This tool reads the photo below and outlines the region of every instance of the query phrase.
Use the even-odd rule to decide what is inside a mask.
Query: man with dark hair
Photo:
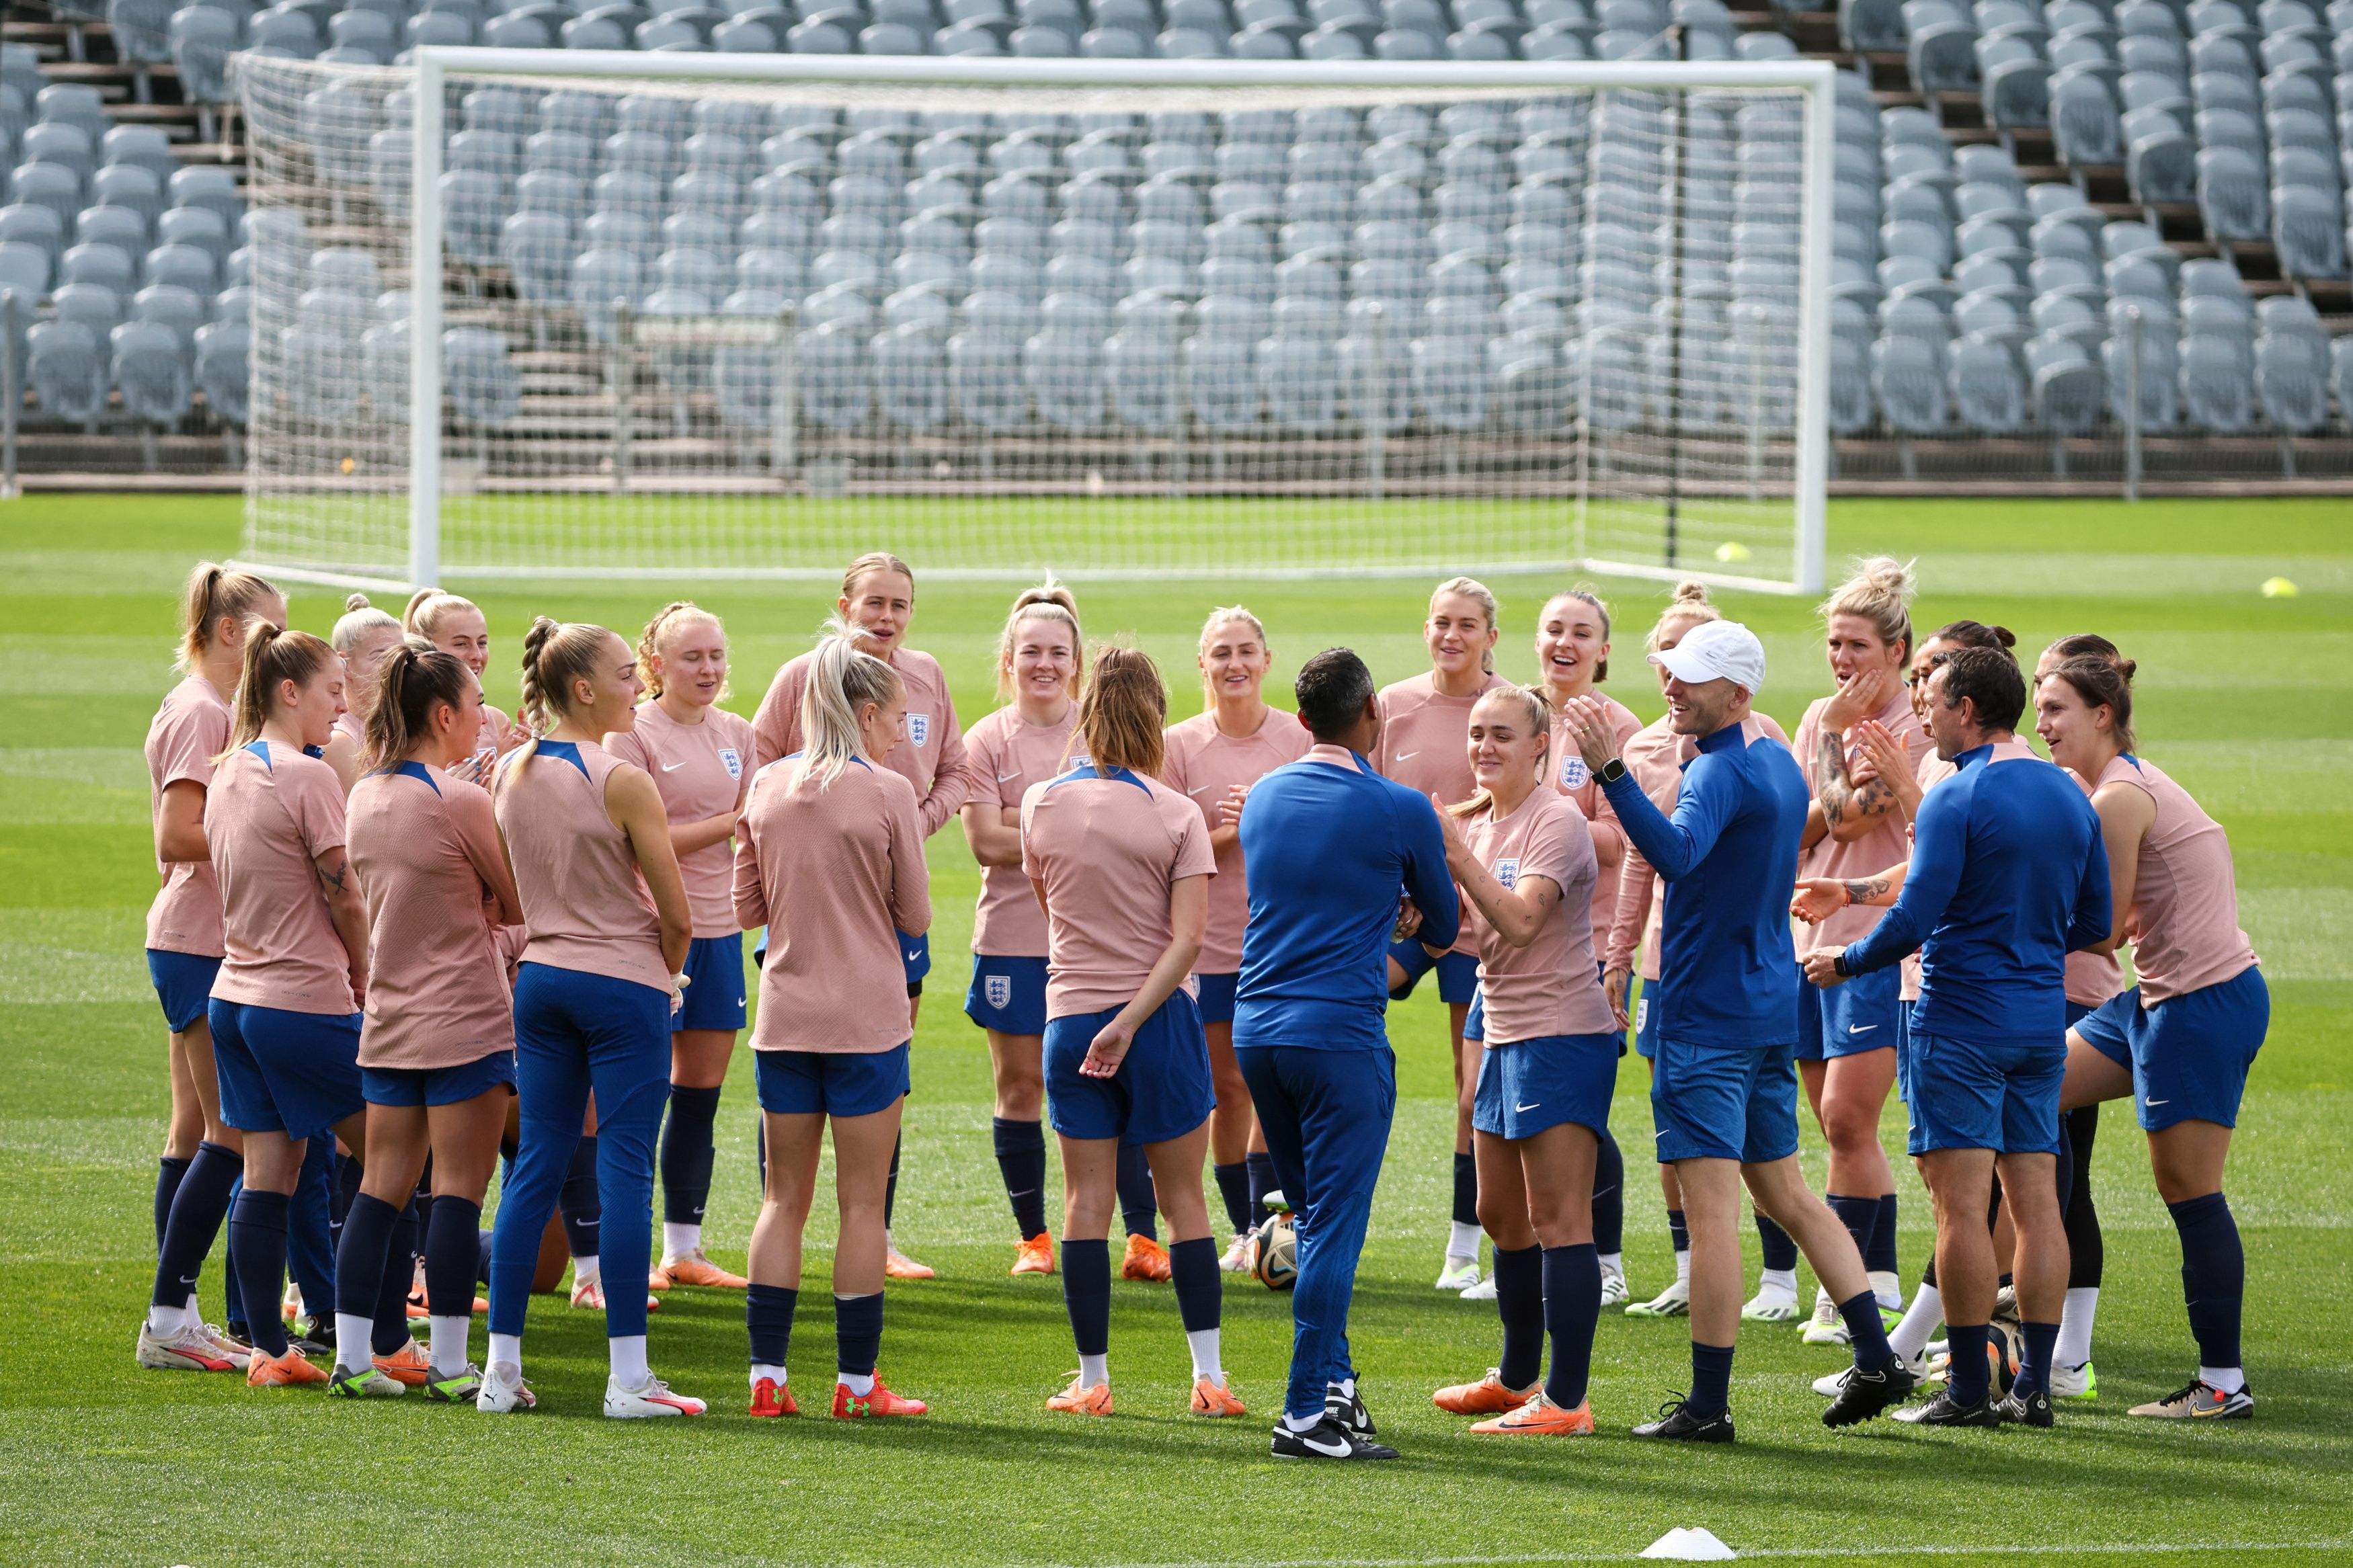
[[[1352,651],[1332,648],[1308,660],[1295,681],[1299,715],[1316,741],[1305,758],[1269,773],[1251,788],[1240,825],[1249,901],[1232,1037],[1283,1192],[1295,1215],[1297,1244],[1293,1352],[1284,1412],[1272,1431],[1274,1457],[1365,1459],[1397,1458],[1396,1450],[1371,1441],[1376,1430],[1357,1390],[1345,1330],[1354,1279],[1395,1107],[1395,1063],[1384,1029],[1387,952],[1405,894],[1419,910],[1419,935],[1438,945],[1453,942],[1460,912],[1435,810],[1427,799],[1377,774],[1365,758],[1377,746],[1381,722],[1370,671]]]
[[[2038,757],[2012,733],[2025,705],[2025,683],[2012,658],[2002,649],[1966,648],[1937,655],[1926,678],[1926,722],[1939,754],[1959,770],[1923,797],[1902,895],[1862,942],[1810,954],[1807,977],[1826,987],[1923,952],[1923,980],[1903,1068],[1911,1152],[1918,1162],[1936,1211],[1936,1274],[1950,1340],[1950,1385],[1934,1400],[1897,1417],[1935,1426],[2053,1425],[2047,1384],[2068,1275],[2069,1251],[2056,1186],[2060,1093],[2067,1058],[2064,954],[2108,936],[2112,910],[2108,867],[2097,817],[2081,790],[2063,771]],[[1985,1215],[1997,1170],[2017,1234],[2014,1275],[2025,1343],[2010,1394],[1995,1402],[1987,1344],[1998,1269]]]

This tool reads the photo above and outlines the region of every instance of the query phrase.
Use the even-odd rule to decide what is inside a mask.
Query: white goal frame
[[[424,413],[443,406],[442,289],[421,281],[441,277],[444,224],[437,189],[444,166],[446,86],[452,77],[1055,88],[1119,87],[1609,89],[1795,89],[1805,95],[1794,438],[1794,568],[1788,580],[1593,556],[1586,551],[1586,500],[1575,502],[1574,549],[1560,563],[1566,568],[1656,579],[1696,576],[1728,586],[1783,594],[1820,592],[1828,457],[1829,292],[1831,279],[1835,132],[1835,67],[1824,61],[1407,63],[1234,60],[1124,60],[612,52],[428,46],[415,50],[411,237],[411,404],[407,574],[413,584],[440,581],[443,422]],[[522,567],[476,573],[470,575],[545,575]]]

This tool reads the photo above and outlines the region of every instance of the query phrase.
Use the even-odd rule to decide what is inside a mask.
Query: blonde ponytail
[[[1670,599],[1645,640],[1646,650],[1653,654],[1660,650],[1665,630],[1671,624],[1682,623],[1685,627],[1722,619],[1721,612],[1710,602],[1705,584],[1694,579],[1683,579],[1676,584]]]
[[[803,775],[814,777],[820,788],[828,787],[853,761],[864,758],[864,742],[859,717],[860,707],[889,702],[901,689],[900,676],[887,662],[856,648],[856,629],[838,616],[826,622],[811,660],[803,696]]]
[[[233,619],[242,623],[254,617],[269,599],[280,596],[277,588],[259,576],[204,561],[193,568],[184,594],[183,637],[175,657],[175,666],[183,674],[193,674],[200,665],[223,619]]]
[[[606,627],[589,623],[562,623],[539,616],[525,637],[522,658],[522,713],[534,741],[548,732],[569,708],[571,683],[579,679],[594,679],[596,656],[606,638],[614,635]]]
[[[1047,620],[1068,626],[1076,667],[1071,685],[1075,692],[1083,681],[1086,668],[1074,594],[1050,574],[1042,584],[1023,590],[1015,599],[998,641],[997,694],[1000,702],[1010,700],[1014,694],[1012,662],[1018,627],[1029,620]]]
[[[384,770],[406,759],[424,738],[434,706],[444,704],[461,711],[470,671],[458,657],[435,649],[423,639],[410,638],[393,650],[385,662],[375,700],[364,723],[364,762],[371,770]]]
[[[254,622],[248,629],[239,683],[233,708],[233,725],[229,744],[221,755],[225,757],[259,738],[269,718],[280,684],[290,680],[299,688],[308,685],[337,656],[330,645],[311,633],[286,629],[267,622]]]

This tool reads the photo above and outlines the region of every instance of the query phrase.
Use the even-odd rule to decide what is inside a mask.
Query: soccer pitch
[[[1401,1097],[1352,1321],[1366,1394],[1397,1464],[1301,1469],[1266,1457],[1290,1342],[1286,1300],[1229,1276],[1225,1363],[1251,1415],[1219,1424],[1185,1414],[1187,1364],[1168,1287],[1115,1284],[1112,1352],[1120,1414],[1093,1422],[1044,1411],[1073,1358],[1057,1279],[1008,1278],[1012,1228],[990,1149],[987,1048],[960,1009],[976,870],[954,827],[934,839],[936,963],[917,1033],[897,1235],[942,1278],[891,1289],[882,1368],[936,1414],[906,1424],[746,1420],[742,1296],[675,1290],[651,1321],[654,1368],[714,1410],[691,1422],[604,1422],[602,1319],[538,1298],[528,1355],[542,1409],[504,1422],[412,1399],[380,1405],[135,1368],[131,1348],[153,1272],[151,1196],[167,1105],[163,1031],[141,954],[142,914],[154,889],[141,739],[170,674],[178,590],[192,561],[237,550],[236,498],[32,497],[0,507],[0,594],[13,676],[0,702],[0,1300],[13,1374],[0,1390],[0,1561],[46,1563],[360,1563],[1411,1564],[1627,1560],[1672,1526],[1704,1525],[1746,1556],[2161,1561],[2235,1549],[2283,1563],[2353,1557],[2353,510],[2341,500],[2114,504],[2002,500],[1842,502],[1831,511],[1831,567],[1863,550],[1919,557],[1922,629],[1963,615],[2015,627],[2024,654],[2063,632],[2101,630],[2137,660],[2140,743],[2230,829],[2246,924],[2274,994],[2273,1029],[2251,1080],[2227,1187],[2248,1247],[2245,1355],[2257,1417],[2219,1427],[2128,1420],[2125,1406],[2177,1387],[2193,1369],[2173,1236],[2127,1107],[2104,1115],[2094,1183],[2108,1242],[2094,1405],[2063,1406],[2058,1431],[1824,1430],[1809,1383],[1844,1353],[1800,1345],[1795,1329],[1744,1324],[1732,1397],[1741,1439],[1733,1448],[1640,1446],[1623,1434],[1689,1380],[1686,1324],[1604,1317],[1595,1351],[1596,1437],[1570,1443],[1472,1439],[1427,1395],[1490,1365],[1498,1342],[1493,1309],[1431,1290],[1448,1207],[1451,1108],[1442,1009],[1427,992],[1390,1014]],[[1208,605],[1242,599],[1270,627],[1278,701],[1301,658],[1345,642],[1387,682],[1420,669],[1424,581],[1227,582],[1080,585],[1089,637],[1127,637],[1160,659],[1178,717],[1197,710],[1193,637]],[[719,583],[693,595],[728,619],[741,712],[830,608],[824,584]],[[920,584],[911,642],[942,658],[966,725],[992,705],[991,655],[1008,587]],[[674,588],[613,585],[479,594],[495,633],[491,699],[512,707],[513,658],[534,612],[637,629]],[[722,1115],[708,1238],[716,1259],[738,1268],[756,1206],[749,1054],[739,1050]],[[1830,683],[1807,603],[1723,595],[1767,640],[1772,672],[1760,704],[1788,726]],[[1630,1154],[1626,1259],[1638,1300],[1672,1272],[1657,1184],[1634,1157],[1649,1133],[1644,1068],[1627,1058],[1612,1121]],[[1619,581],[1612,693],[1649,718],[1662,704],[1639,650],[1662,587]],[[830,1379],[822,1197],[793,1363],[805,1403]],[[1531,617],[1554,578],[1493,578],[1504,605],[1501,670],[1528,676]],[[1907,1289],[1929,1245],[1926,1194],[1901,1172]],[[295,585],[294,622],[325,633],[343,595]],[[217,1317],[222,1250],[216,1248],[202,1299]],[[1807,1163],[1819,1191],[1821,1144],[1807,1123]]]

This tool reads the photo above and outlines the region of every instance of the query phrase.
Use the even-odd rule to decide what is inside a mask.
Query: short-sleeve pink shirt
[[[217,757],[227,746],[233,724],[229,707],[208,681],[192,674],[168,691],[153,720],[143,747],[151,781],[151,815],[159,832],[167,786],[185,780],[210,790]],[[225,952],[220,888],[210,861],[166,862],[157,860],[161,887],[148,911],[144,945],[151,950],[217,957]]]
[[[1486,1040],[1492,1046],[1559,1036],[1606,1033],[1614,1029],[1614,1017],[1601,988],[1588,911],[1598,868],[1589,826],[1573,798],[1539,787],[1509,814],[1498,819],[1484,812],[1462,822],[1463,837],[1472,855],[1509,889],[1531,876],[1547,879],[1561,889],[1562,897],[1526,947],[1512,947],[1466,897],[1462,915],[1478,945]]]
[[[1124,769],[1104,777],[1089,767],[1029,788],[1022,801],[1023,871],[1045,885],[1050,932],[1048,1018],[1121,1008],[1134,999],[1171,940],[1170,890],[1178,879],[1216,873],[1208,830],[1194,804],[1158,781]]]
[[[334,926],[314,861],[346,843],[344,795],[332,766],[299,750],[259,739],[222,760],[207,795],[205,829],[222,891],[226,954],[211,994],[224,1001],[307,1014],[347,1016],[355,1011],[350,958]]]
[[[2155,805],[2155,817],[2141,845],[2127,935],[2132,939],[2135,971],[2144,1007],[2233,979],[2259,962],[2239,921],[2233,863],[2225,830],[2177,783],[2147,760],[2126,754],[2112,760],[2102,772],[2096,787],[2120,783],[2146,793]]]
[[[740,808],[750,785],[754,743],[750,721],[713,705],[704,709],[702,723],[681,724],[655,700],[639,705],[632,731],[606,735],[604,746],[617,759],[639,766],[653,778],[670,824],[700,822]],[[727,838],[678,857],[695,938],[730,937],[738,931],[732,898],[733,845]]]
[[[1025,721],[1016,707],[1000,708],[979,719],[966,736],[966,756],[974,783],[965,804],[983,805],[999,814],[1018,809],[1029,787],[1056,778],[1075,757],[1071,757],[1078,707],[1072,702],[1058,723],[1041,726]],[[1049,947],[1047,925],[1028,878],[1018,865],[983,867],[983,884],[976,906],[971,951],[995,957],[1045,957]]]
[[[1194,803],[1212,834],[1218,826],[1218,811],[1234,786],[1249,787],[1271,770],[1304,757],[1314,740],[1294,714],[1270,708],[1257,731],[1246,737],[1229,737],[1218,726],[1214,713],[1207,712],[1169,726],[1164,732],[1163,784]],[[1243,856],[1238,839],[1215,852],[1216,876],[1210,885],[1208,924],[1195,972],[1208,975],[1238,973],[1249,907]]]

